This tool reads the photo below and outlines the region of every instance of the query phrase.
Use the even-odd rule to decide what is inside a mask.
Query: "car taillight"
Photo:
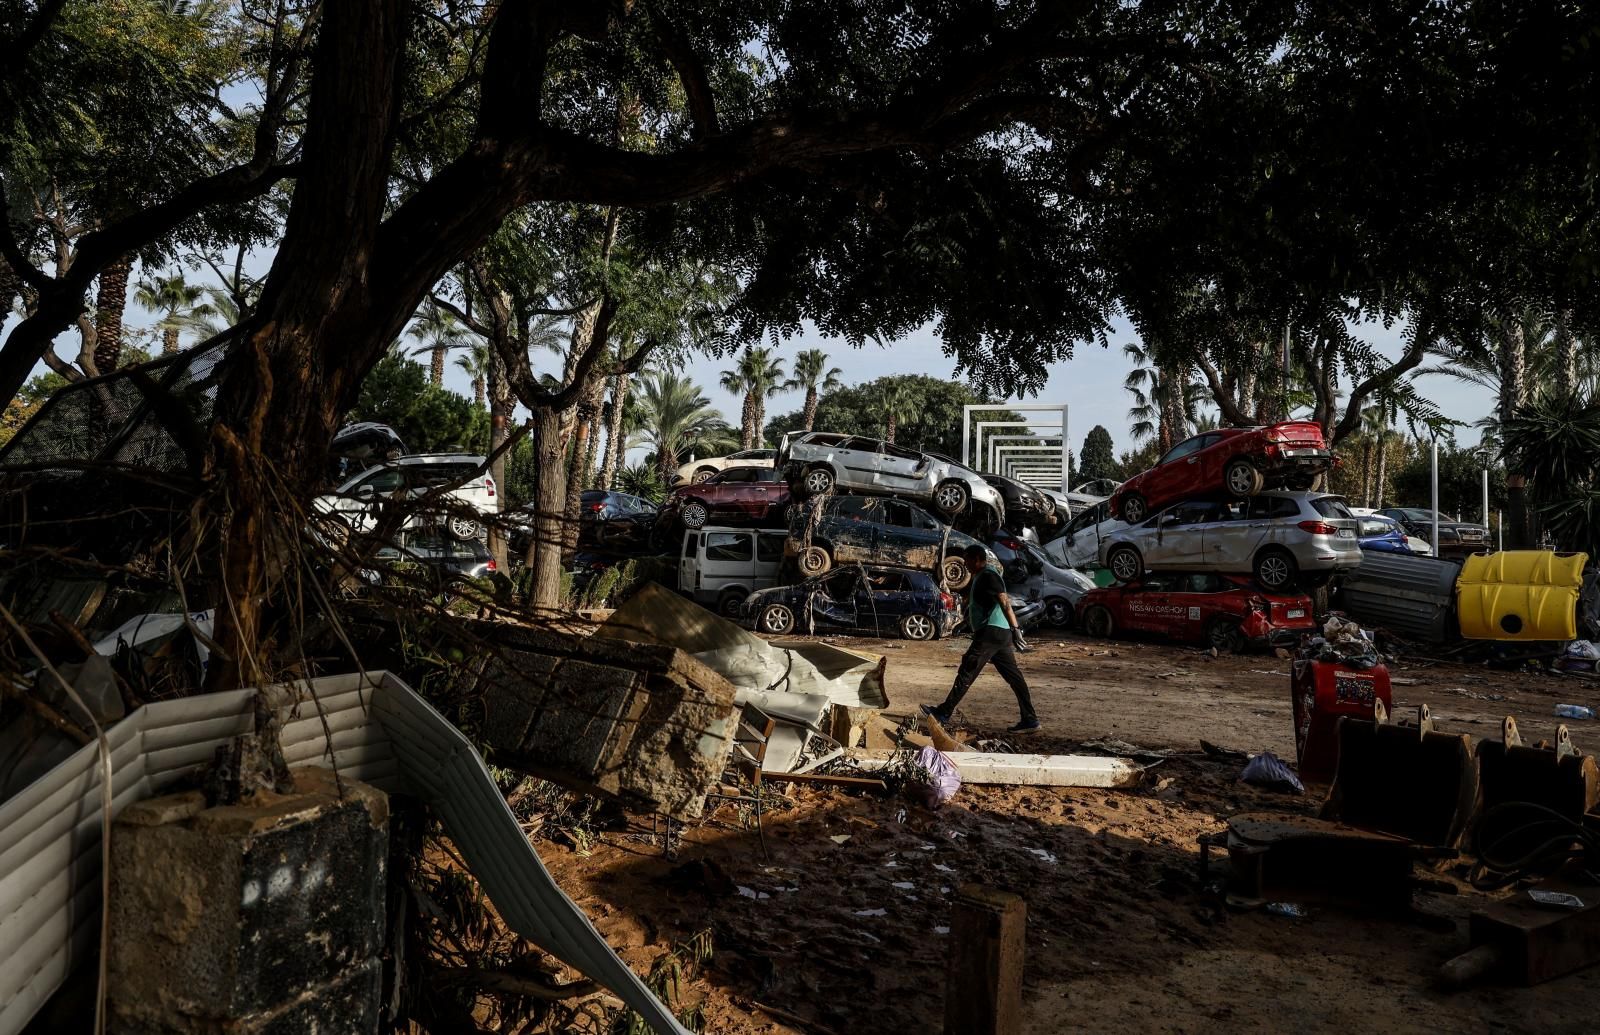
[[[1339,530],[1337,526],[1324,521],[1310,520],[1299,522],[1298,527],[1308,533],[1318,535],[1337,535]]]
[[[1004,537],[997,540],[1008,549],[1017,552],[1021,552],[1021,546],[1020,542],[1013,538]]]
[[[492,557],[487,561],[486,570],[492,572],[497,571],[497,566],[496,562]]]
[[[944,608],[948,610],[956,608],[956,600],[951,594],[942,592],[940,595],[941,602]]]
[[[484,477],[484,487],[488,496],[492,498],[496,495],[496,489],[494,481],[491,476]]]
[[[591,512],[598,513],[604,509],[604,502],[598,502],[590,504],[589,508]]]

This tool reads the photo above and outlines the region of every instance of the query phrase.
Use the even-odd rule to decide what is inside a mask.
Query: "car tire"
[[[737,619],[744,601],[749,596],[749,592],[742,588],[731,588],[722,592],[717,600],[717,613],[726,618]]]
[[[1236,619],[1223,616],[1215,617],[1208,625],[1206,631],[1208,644],[1220,653],[1240,654],[1244,652],[1247,646],[1247,642]]]
[[[954,590],[964,589],[971,582],[971,574],[963,559],[960,555],[953,554],[945,557],[940,566],[940,573],[947,587]]]
[[[785,604],[769,604],[762,608],[757,625],[758,631],[774,635],[783,635],[793,631],[795,624],[795,615],[792,609]]]
[[[1112,548],[1107,555],[1107,567],[1118,581],[1124,583],[1130,582],[1142,575],[1144,571],[1144,563],[1138,550],[1130,545],[1122,544]]]
[[[717,469],[706,467],[695,470],[691,478],[691,484],[702,484],[708,481],[718,473]]]
[[[932,496],[933,506],[938,512],[947,516],[958,515],[965,511],[971,499],[970,488],[961,482],[952,479],[941,483],[934,488]]]
[[[800,486],[804,496],[808,498],[825,495],[834,488],[835,480],[832,472],[828,467],[817,466],[806,470],[802,476]]]
[[[1082,629],[1087,635],[1098,638],[1110,638],[1116,634],[1115,620],[1109,609],[1101,605],[1093,605],[1086,609],[1082,617]]]
[[[1071,628],[1073,614],[1072,604],[1062,597],[1051,597],[1046,599],[1044,618],[1045,623],[1054,628],[1061,629]]]
[[[1262,474],[1248,458],[1240,457],[1232,460],[1224,467],[1223,476],[1224,486],[1230,495],[1236,498],[1242,498],[1257,495],[1264,486],[1264,478]]]
[[[482,538],[486,535],[487,530],[481,522],[466,518],[451,516],[447,522],[447,529],[453,537],[461,541],[469,541]]]
[[[709,508],[704,502],[697,500],[688,500],[680,507],[679,514],[680,520],[685,527],[691,530],[698,530],[704,527],[709,519]]]
[[[903,637],[908,640],[925,641],[935,639],[937,632],[937,625],[931,618],[924,614],[914,613],[903,616],[900,620],[900,631]]]
[[[1138,493],[1130,493],[1122,501],[1120,505],[1120,517],[1126,524],[1135,525],[1145,520],[1148,516],[1148,504],[1144,497]]]
[[[1298,566],[1293,556],[1287,551],[1280,548],[1269,548],[1259,551],[1253,562],[1252,573],[1259,586],[1269,592],[1279,592],[1294,588],[1298,580]]]
[[[817,577],[831,570],[834,560],[824,547],[813,545],[804,548],[800,553],[797,560],[797,567],[801,574],[807,578]]]

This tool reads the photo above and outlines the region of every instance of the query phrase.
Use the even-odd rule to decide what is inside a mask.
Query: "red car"
[[[1085,594],[1080,603],[1081,627],[1089,636],[1108,637],[1130,633],[1149,633],[1181,642],[1208,644],[1221,651],[1242,652],[1251,646],[1262,647],[1281,637],[1287,639],[1316,629],[1311,600],[1305,595],[1264,593],[1248,577],[1205,573],[1175,574],[1155,573],[1130,583],[1094,589]]]
[[[1233,498],[1249,497],[1267,488],[1309,489],[1317,475],[1333,466],[1333,457],[1324,440],[1320,425],[1311,421],[1289,421],[1267,427],[1218,429],[1199,434],[1175,445],[1154,466],[1120,485],[1110,500],[1111,514],[1130,524],[1136,524],[1167,505],[1191,497],[1223,493]]]
[[[674,516],[686,529],[697,530],[708,524],[731,523],[778,527],[783,524],[790,501],[789,487],[774,468],[744,467],[727,469],[698,484],[683,485],[673,490],[662,510],[663,520]]]

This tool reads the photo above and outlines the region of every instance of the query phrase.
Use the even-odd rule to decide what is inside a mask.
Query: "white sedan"
[[[722,471],[736,468],[753,467],[770,468],[774,466],[777,451],[772,449],[751,449],[738,452],[722,457],[712,457],[691,461],[679,467],[672,478],[672,486],[703,483]]]

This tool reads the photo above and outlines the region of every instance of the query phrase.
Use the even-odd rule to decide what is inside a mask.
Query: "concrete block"
[[[329,769],[295,769],[292,794],[259,794],[254,804],[207,808],[199,791],[170,795],[128,806],[116,822],[111,843],[109,1031],[126,1033],[159,1031],[192,1033],[376,1032],[381,975],[375,963],[384,938],[384,895],[387,854],[387,798],[369,786],[346,779],[337,784]]]

